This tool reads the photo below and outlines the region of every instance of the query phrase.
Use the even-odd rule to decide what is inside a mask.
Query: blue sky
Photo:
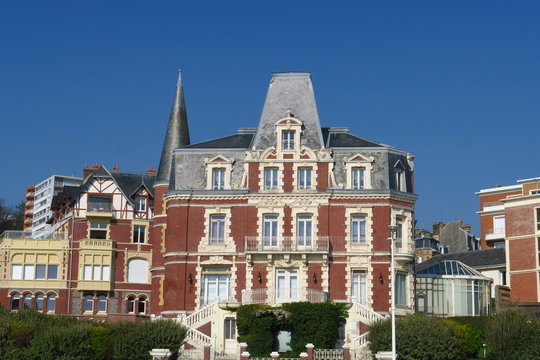
[[[461,218],[478,234],[478,200],[474,192],[497,184],[510,185],[518,179],[540,176],[538,120],[540,116],[540,2],[536,1],[454,1],[265,1],[110,1],[0,2],[0,135],[2,139],[3,167],[0,178],[0,198],[13,205],[24,198],[24,188],[54,174],[81,176],[84,164],[101,163],[110,168],[117,163],[122,170],[136,172],[157,167],[178,70],[182,68],[192,143],[234,133],[238,127],[257,127],[271,71],[311,71],[322,125],[348,127],[357,135],[411,152],[416,156],[417,219],[420,226],[429,228],[434,221]]]

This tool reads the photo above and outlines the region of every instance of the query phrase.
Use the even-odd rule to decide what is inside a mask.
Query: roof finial
[[[177,86],[182,86],[182,76],[181,69],[178,69],[178,75],[179,73],[178,77]]]
[[[287,107],[286,109],[287,117],[294,117],[294,115],[292,111],[292,107]]]

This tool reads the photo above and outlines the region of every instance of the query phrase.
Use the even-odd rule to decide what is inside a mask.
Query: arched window
[[[99,295],[97,301],[97,312],[106,312],[107,310],[107,297],[104,295]]]
[[[85,295],[84,300],[84,312],[92,312],[93,310],[94,299],[93,296],[88,294],[89,295]]]
[[[32,306],[32,298],[31,294],[28,293],[23,296],[23,304],[24,308],[31,308]]]
[[[47,312],[55,312],[55,308],[56,296],[57,295],[51,294],[47,296]]]
[[[138,313],[141,314],[145,314],[146,312],[146,299],[143,297],[139,297],[138,302]]]
[[[130,313],[134,313],[134,306],[135,298],[131,296],[127,298],[127,312]]]
[[[11,309],[14,310],[18,310],[20,307],[20,295],[18,294],[13,294],[11,297]]]
[[[144,259],[136,258],[128,261],[128,282],[133,283],[148,283],[148,261]]]
[[[44,300],[44,295],[42,294],[38,294],[40,295],[36,295],[35,299],[35,303],[34,305],[36,310],[41,311],[43,310]]]

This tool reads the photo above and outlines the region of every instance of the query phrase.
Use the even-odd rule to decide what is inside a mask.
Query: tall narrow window
[[[47,312],[55,312],[56,295],[52,294],[51,294],[47,296]]]
[[[210,244],[220,244],[224,243],[225,221],[225,215],[210,215]]]
[[[229,299],[230,281],[230,276],[229,269],[223,268],[209,268],[204,271],[203,276],[203,283],[201,296],[203,305],[207,305],[221,301],[225,301]]]
[[[134,308],[135,298],[133,297],[128,297],[127,302],[127,312],[130,313],[134,313]]]
[[[263,245],[265,248],[272,247],[277,247],[277,234],[278,216],[273,214],[264,215],[263,220]]]
[[[352,270],[352,274],[351,295],[356,298],[357,301],[361,304],[367,304],[366,276],[367,272],[366,270]]]
[[[84,302],[83,306],[84,312],[92,312],[93,310],[94,299],[93,296],[88,294],[84,296]]]
[[[30,264],[26,264],[25,266],[24,264],[24,280],[33,280],[35,276],[35,265]]]
[[[403,192],[407,191],[406,190],[405,173],[405,171],[401,169],[397,169],[395,170],[396,180],[396,190]]]
[[[302,168],[298,168],[298,188],[301,189],[311,189],[311,177],[312,169],[308,167],[300,167]]]
[[[536,211],[536,219],[537,227],[537,231],[540,231],[540,208],[537,208]]]
[[[11,297],[11,310],[18,310],[20,307],[20,295],[18,294],[13,294]]]
[[[146,299],[143,297],[139,297],[137,306],[138,306],[137,312],[139,313],[137,314],[145,314],[146,312]]]
[[[293,131],[282,131],[282,150],[294,150],[295,146],[294,141],[295,132]]]
[[[289,302],[297,300],[298,296],[297,285],[298,287],[298,270],[294,269],[278,269],[276,273],[276,285],[277,283],[276,301],[279,303]]]
[[[105,295],[99,295],[97,301],[97,312],[106,312],[107,308],[107,299]]]
[[[39,311],[42,311],[43,309],[44,299],[44,295],[42,294],[37,294],[35,298],[35,309]]]
[[[215,190],[223,190],[225,187],[225,169],[223,168],[216,168],[212,169],[212,189]]]
[[[396,305],[400,305],[405,306],[407,305],[407,274],[402,272],[397,272],[396,275],[395,282],[396,280],[395,293],[395,301]]]
[[[364,185],[365,179],[365,168],[361,167],[355,167],[351,169],[352,173],[352,188],[356,190],[363,189],[365,188],[365,183]]]
[[[23,276],[22,275],[22,265],[18,264],[14,264],[12,265],[12,269],[11,278],[14,280],[21,280]]]
[[[351,241],[353,244],[366,243],[366,217],[363,215],[352,215],[351,220],[351,237],[352,237]]]
[[[504,215],[502,216],[494,216],[493,219],[493,234],[504,234],[505,232],[505,217]]]
[[[297,244],[298,248],[303,248],[310,247],[312,243],[312,215],[308,214],[299,215],[297,221]]]
[[[270,167],[264,169],[264,188],[267,190],[274,190],[278,188],[278,168]]]
[[[136,212],[145,212],[146,210],[146,204],[147,200],[146,197],[136,197],[135,202],[135,208]]]
[[[23,297],[23,304],[24,308],[26,308],[30,309],[32,306],[32,298],[31,294],[25,294]]]
[[[46,270],[47,266],[43,264],[37,264],[36,266],[36,270],[35,279],[38,280],[42,280],[46,279]]]
[[[236,338],[236,319],[234,318],[226,318],[224,321],[225,335],[225,339],[230,340],[235,340]]]
[[[145,225],[134,225],[133,228],[133,243],[145,243],[146,227]]]
[[[396,217],[396,227],[397,225],[396,234],[396,238],[395,245],[397,250],[401,249],[403,246],[404,222],[402,218],[400,217]]]
[[[50,280],[56,280],[58,277],[58,265],[48,265],[47,268],[47,279]]]

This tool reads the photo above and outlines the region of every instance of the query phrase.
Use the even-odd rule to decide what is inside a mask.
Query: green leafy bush
[[[240,307],[237,311],[237,319],[238,341],[247,343],[249,352],[253,356],[268,356],[272,351],[274,336],[279,327],[276,317],[272,314],[268,312],[261,316],[257,316],[257,311],[267,311],[272,308],[267,305],[246,305]]]
[[[472,325],[460,323],[453,319],[444,319],[443,322],[448,325],[452,327],[455,331],[465,355],[466,358],[476,358],[479,354],[484,344],[482,331],[478,328]]]
[[[506,310],[491,317],[487,323],[485,336],[487,348],[487,358],[501,360],[522,360],[530,358],[526,357],[525,353],[533,354],[539,350],[536,344],[539,339],[532,336],[538,329],[536,324],[530,322],[524,314],[515,310]],[[540,357],[533,357],[529,359],[537,359]],[[529,344],[533,341],[535,344]]]
[[[419,316],[408,316],[396,319],[396,348],[399,359],[408,360],[457,360],[464,359],[464,352],[458,336],[453,328],[436,318]],[[371,326],[369,334],[370,348],[374,354],[380,351],[391,351],[391,321],[388,319],[376,323]]]

